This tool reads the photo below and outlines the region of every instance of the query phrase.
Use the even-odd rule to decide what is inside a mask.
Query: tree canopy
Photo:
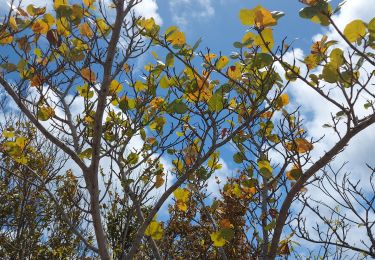
[[[351,144],[351,140],[375,123],[374,59],[375,39],[375,18],[369,21],[353,20],[342,29],[335,23],[335,17],[346,5],[342,3],[336,6],[325,0],[300,0],[304,5],[298,16],[321,26],[334,28],[341,41],[326,35],[311,43],[310,53],[301,58],[293,56],[295,46],[286,39],[278,43],[273,36],[284,13],[256,5],[238,11],[238,18],[243,27],[243,36],[226,49],[215,53],[208,47],[201,47],[201,39],[189,44],[184,32],[176,26],[162,27],[152,18],[141,17],[134,10],[143,0],[55,0],[49,8],[12,0],[6,14],[0,22],[0,86],[2,114],[0,124],[0,254],[2,258],[141,259],[272,259],[292,256],[297,259],[316,258],[375,257],[374,222],[374,161],[367,162],[371,191],[361,189],[361,185],[334,163],[338,154]],[[327,109],[331,121],[321,126],[330,129],[337,141],[325,151],[315,148],[324,141],[323,136],[312,136],[297,100],[291,100],[290,85],[295,83],[317,93]],[[351,243],[348,233],[364,228],[362,244]],[[223,174],[223,153],[237,165]],[[319,191],[326,197],[319,201],[311,197],[310,192]],[[154,57],[139,68],[141,58],[150,53]],[[210,185],[218,185],[218,193],[210,192]],[[316,224],[309,222],[309,215],[322,222]],[[327,203],[328,198],[334,200],[337,206]]]

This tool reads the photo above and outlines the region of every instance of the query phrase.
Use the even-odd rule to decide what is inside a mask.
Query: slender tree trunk
[[[261,213],[262,222],[263,242],[261,247],[262,253],[260,254],[262,254],[261,258],[265,260],[268,253],[268,249],[269,239],[268,231],[266,230],[267,222],[268,206],[267,208],[268,196],[268,182],[266,178],[263,178],[263,183],[264,183],[263,187],[261,191],[261,197],[262,201],[261,203],[261,207],[262,215]]]
[[[107,246],[107,238],[103,227],[100,209],[99,195],[98,180],[97,174],[89,174],[90,178],[87,183],[89,190],[90,195],[91,213],[93,224],[96,239],[98,247],[100,258],[103,260],[109,260],[110,258]]]

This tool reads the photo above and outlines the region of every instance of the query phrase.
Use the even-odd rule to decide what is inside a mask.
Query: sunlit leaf
[[[286,144],[286,148],[290,151],[296,151],[296,152],[301,154],[304,153],[311,151],[313,148],[313,144],[312,144],[305,139],[303,138],[297,138],[293,141],[295,142],[289,142]]]
[[[173,27],[173,31],[170,27],[166,32],[167,38],[165,39],[173,45],[182,45],[186,43],[186,41],[185,34],[177,29],[176,27]]]
[[[79,157],[82,159],[88,159],[92,157],[92,148],[88,148],[86,149],[79,154]]]
[[[88,68],[83,68],[80,72],[82,76],[85,81],[93,83],[96,82],[96,76],[94,72],[93,72]]]
[[[274,43],[273,32],[271,28],[265,28],[260,34],[255,37],[254,41],[254,45],[257,45],[261,47],[263,53],[264,52],[268,52],[268,49],[272,50],[274,45]]]
[[[163,228],[162,224],[156,221],[151,221],[147,228],[146,227],[145,234],[146,236],[150,236],[151,238],[155,240],[159,240],[162,239],[164,231]]]
[[[302,173],[302,171],[299,167],[294,165],[290,171],[286,172],[286,175],[287,179],[292,180],[297,180],[301,177]]]
[[[112,95],[118,93],[122,90],[123,86],[118,81],[114,79],[114,80],[111,81],[109,88],[109,93]]]
[[[228,57],[224,56],[222,56],[217,60],[216,65],[216,69],[219,70],[223,69],[229,62],[229,61]]]
[[[42,20],[40,19],[37,20],[33,22],[35,23],[33,23],[31,28],[34,33],[39,34],[46,34],[48,32],[49,28],[48,24]]]
[[[242,74],[241,69],[239,64],[235,64],[237,65],[231,66],[229,67],[227,71],[227,73],[230,79],[234,80],[236,81],[241,79],[242,78]]]
[[[46,121],[51,118],[55,115],[55,113],[54,109],[48,106],[41,106],[40,108],[39,106],[37,117],[38,115],[38,119],[42,121]]]
[[[366,26],[363,21],[358,19],[359,20],[354,20],[345,26],[343,33],[346,38],[351,42],[355,42],[365,36],[366,32]]]
[[[272,172],[273,170],[271,166],[270,167],[270,162],[267,160],[260,160],[258,161],[258,165],[259,171],[260,173],[263,177],[268,178],[272,177]]]
[[[93,37],[94,34],[91,28],[87,22],[83,23],[79,25],[79,30],[81,34],[82,35],[90,38]]]

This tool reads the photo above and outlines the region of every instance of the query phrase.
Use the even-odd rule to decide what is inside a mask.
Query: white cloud
[[[161,25],[163,21],[161,17],[158,12],[158,5],[155,0],[143,0],[141,3],[136,6],[134,10],[135,10],[136,14],[147,18],[153,17],[157,23]],[[21,6],[25,9],[28,5],[32,4],[37,7],[42,7],[46,6],[48,10],[52,10],[52,8],[53,0],[17,0],[13,5],[17,6],[21,1]],[[103,2],[108,6],[113,1],[109,0],[99,0],[96,2]],[[8,5],[0,5],[0,10],[3,9],[7,10],[8,9]],[[108,10],[108,14],[110,15],[114,15],[114,11],[113,13],[109,8]],[[7,0],[1,0],[1,2],[4,1],[4,2]],[[10,1],[11,0],[6,1],[9,3]]]
[[[184,28],[189,22],[192,19],[196,20],[197,19],[202,20],[211,17],[216,13],[211,0],[170,0],[169,3],[170,12],[173,13],[172,18],[175,23]]]
[[[163,22],[161,17],[157,11],[158,11],[158,6],[156,2],[156,0],[143,0],[140,4],[136,6],[135,11],[137,14],[147,18],[153,17],[155,20],[157,24],[161,25],[162,23]]]
[[[316,144],[312,154],[314,162],[326,153],[338,140],[337,135],[330,129],[323,128],[322,125],[331,121],[331,111],[334,115],[339,110],[331,104],[320,97],[318,93],[311,88],[305,85],[303,82],[297,81],[289,87],[288,91],[292,98],[293,106],[300,106],[300,110],[305,123],[304,125],[311,137],[318,138],[324,136],[323,140]],[[375,126],[371,126],[352,139],[344,151],[335,158],[331,165],[337,170],[343,163],[348,162],[343,169],[344,172],[350,172],[350,180],[354,182],[361,179],[361,186],[364,192],[371,192],[369,177],[370,172],[365,163],[374,163],[373,154],[373,147],[375,143],[375,136],[374,134]],[[343,7],[341,12],[333,18],[333,19],[342,32],[346,24],[355,19],[361,19],[365,22],[369,22],[375,14],[375,5],[369,5],[367,0],[349,0]],[[335,46],[344,50],[349,50],[347,43],[342,39],[331,25],[324,33],[313,36],[313,41],[320,40],[323,34],[327,35],[329,40],[337,40],[339,44]],[[307,194],[318,201],[322,200],[330,206],[335,207],[337,203],[330,199],[317,188],[309,185]],[[366,240],[366,230],[354,227],[352,231],[348,235],[349,241],[354,243],[360,247],[360,239]],[[358,105],[355,108],[360,119],[370,112],[362,107],[368,97],[364,94],[359,97]],[[304,215],[307,219],[308,227],[313,227],[316,223],[321,224],[320,220],[310,212],[306,211]],[[340,103],[345,103],[345,99],[339,90],[331,92],[331,98]],[[366,65],[361,68],[361,76],[364,76],[366,70],[372,71],[373,67]],[[297,48],[294,53],[298,59],[304,56],[303,52]],[[345,215],[356,218],[350,210],[343,209]],[[334,198],[339,196],[334,190],[330,189],[331,193]],[[296,204],[292,208],[296,211],[300,210],[300,205]],[[374,84],[369,90],[375,94]],[[331,87],[327,84],[324,88],[325,92]],[[289,52],[289,60],[292,60],[293,54]],[[370,216],[369,221],[374,221],[375,216]],[[329,212],[325,211],[327,217],[329,217]],[[373,79],[369,86],[375,83]],[[340,127],[343,133],[344,127]],[[342,176],[337,180],[341,181]]]

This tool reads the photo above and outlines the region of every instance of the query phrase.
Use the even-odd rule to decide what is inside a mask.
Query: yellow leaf
[[[68,0],[54,0],[54,9],[57,9],[61,6],[65,6],[69,5],[69,4]]]
[[[243,37],[242,39],[242,43],[246,43],[251,41],[249,40],[252,40],[253,40],[253,42],[256,37],[256,35],[255,34],[251,32],[247,32]],[[253,46],[253,44],[249,44],[245,47],[250,48],[254,47]]]
[[[127,73],[131,72],[130,71],[130,67],[126,62],[123,66],[124,71]]]
[[[118,93],[122,90],[123,86],[116,80],[112,80],[109,87],[109,93],[112,95],[116,93]]]
[[[196,81],[197,86],[196,91],[187,93],[187,99],[190,101],[208,101],[212,96],[212,92],[214,87],[210,82],[208,75],[206,77],[204,72],[202,73],[203,75],[202,76],[196,75],[198,74],[189,68],[185,68],[184,72],[189,78],[190,79],[195,79]]]
[[[66,17],[62,17],[58,19],[56,23],[56,27],[58,34],[58,35],[62,35],[66,37],[70,35],[70,29],[69,22]]]
[[[18,163],[23,165],[27,164],[28,160],[26,156],[20,156],[22,157],[14,158],[14,160]]]
[[[164,75],[166,76],[164,76],[161,78],[159,83],[161,87],[165,89],[166,88],[168,88],[170,84],[170,79],[169,81],[168,76]]]
[[[227,73],[230,79],[234,80],[237,81],[235,80],[239,80],[243,77],[242,76],[241,70],[239,64],[234,65],[236,66],[230,66],[227,71]]]
[[[358,19],[359,20],[355,20],[346,25],[346,26],[343,32],[345,37],[351,42],[355,42],[360,39],[366,35],[366,27],[363,21]]]
[[[39,34],[46,34],[48,32],[49,28],[48,24],[42,20],[40,19],[37,20],[33,23],[31,28],[34,33]]]
[[[216,69],[219,70],[223,69],[229,62],[229,61],[228,57],[224,56],[222,56],[217,60],[216,65]]]
[[[14,136],[14,131],[12,131],[4,130],[2,133],[2,135],[6,138],[13,138]]]
[[[259,9],[255,11],[255,15],[254,22],[257,28],[262,28],[276,24],[276,20],[273,18],[271,13],[267,10],[263,8],[259,8]]]
[[[272,172],[273,170],[271,166],[270,167],[270,162],[267,160],[260,160],[258,161],[258,165],[259,171],[260,173],[263,177],[268,178],[272,177]]]
[[[45,15],[44,13],[43,19],[48,25],[50,27],[56,22],[55,19],[51,14],[47,13]]]
[[[107,34],[107,33],[110,29],[110,28],[107,24],[105,20],[101,18],[100,18],[96,20],[97,27],[98,27],[101,34],[103,35]]]
[[[154,18],[151,17],[151,18],[146,19],[144,18],[138,21],[138,24],[139,26],[147,31],[152,31],[156,25]]]
[[[26,146],[27,142],[27,139],[24,137],[17,137],[15,143],[20,149],[22,149]]]
[[[286,149],[288,149],[290,151],[295,151],[298,153],[305,153],[312,150],[313,148],[313,144],[312,144],[305,139],[303,138],[297,138],[293,141],[295,142],[288,142],[286,145]]]
[[[147,236],[151,236],[151,238],[155,240],[159,240],[162,239],[163,235],[163,228],[162,224],[156,221],[151,221],[149,225],[145,231],[145,235]]]
[[[162,107],[162,106],[164,103],[164,99],[161,97],[155,97],[154,99],[150,101],[150,106],[154,108],[155,109]]]
[[[11,26],[13,30],[17,30],[18,28],[15,18],[16,17],[11,16],[9,19],[9,23]]]
[[[4,45],[7,44],[11,43],[13,40],[13,36],[6,33],[0,33],[0,44]]]
[[[184,202],[178,201],[177,204],[177,208],[181,211],[186,212],[188,208],[186,203]]]
[[[186,41],[185,34],[182,32],[178,30],[175,30],[168,35],[166,40],[172,44],[173,45],[182,45],[186,43]]]
[[[94,34],[91,28],[87,22],[80,24],[79,27],[80,34],[87,37],[91,38]]]
[[[44,14],[46,10],[46,7],[39,8],[34,6],[35,5],[29,4],[31,5],[28,5],[26,9],[28,13],[32,16],[36,16]]]
[[[277,98],[276,102],[275,106],[276,104],[276,109],[279,110],[288,104],[289,104],[289,98],[288,94],[285,93],[281,95]],[[268,112],[270,112],[269,110]]]
[[[55,112],[53,108],[48,106],[41,106],[38,111],[38,115],[37,115],[39,120],[44,121],[45,121],[51,118],[55,115]]]
[[[94,72],[93,72],[88,68],[84,68],[80,71],[82,76],[82,77],[88,82],[94,83],[96,80],[96,76]]]
[[[174,160],[173,160],[172,164],[173,162],[173,164],[179,172],[182,172],[183,170],[183,165],[181,161],[181,160],[176,159]]]
[[[214,246],[217,247],[221,247],[225,245],[226,241],[224,237],[223,237],[221,232],[220,231],[216,231],[218,232],[215,232],[210,235],[211,239],[214,243]]]
[[[250,10],[251,9],[242,9],[241,11],[240,9],[239,18],[240,20],[243,25],[250,26],[254,25],[255,11],[254,9]]]
[[[138,80],[138,82],[137,80],[134,86],[136,91],[138,92],[142,91],[147,90],[147,86],[145,84]]]
[[[190,193],[189,190],[188,190],[184,188],[177,188],[173,193],[177,201],[186,202],[188,201]]]
[[[260,46],[262,50],[263,53],[268,52],[268,49],[269,48],[271,51],[274,45],[273,32],[271,28],[266,28],[259,34],[261,35],[257,35],[254,40],[254,44]],[[268,48],[266,47],[268,46]]]
[[[210,54],[207,54],[204,56],[205,60],[205,62],[211,62],[212,59],[216,58],[217,55],[213,53],[208,53]]]

